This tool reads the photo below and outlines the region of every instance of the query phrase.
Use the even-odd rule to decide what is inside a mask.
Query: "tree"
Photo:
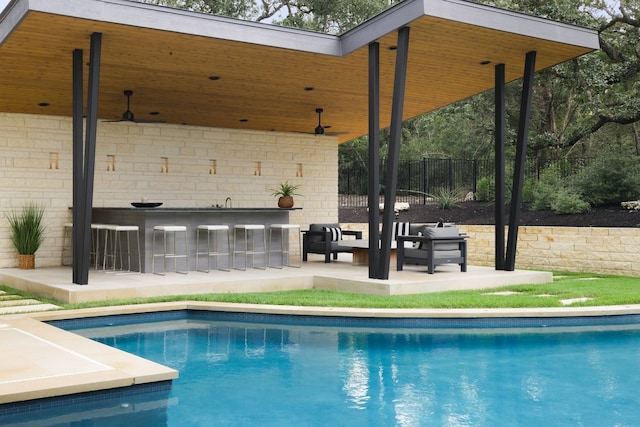
[[[335,34],[341,33],[350,29],[401,0],[134,0],[140,2],[164,6],[261,22],[267,20],[274,24]]]

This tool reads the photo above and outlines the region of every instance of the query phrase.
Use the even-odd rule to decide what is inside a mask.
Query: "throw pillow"
[[[324,231],[326,232],[326,231],[330,232],[331,240],[332,241],[337,241],[342,240],[342,232],[340,227],[324,227]]]
[[[392,235],[392,240],[395,241],[397,240],[397,236],[405,236],[410,234],[410,223],[408,222],[393,222]]]

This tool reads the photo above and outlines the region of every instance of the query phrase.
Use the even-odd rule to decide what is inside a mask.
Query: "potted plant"
[[[35,268],[35,253],[39,248],[44,240],[45,227],[43,223],[44,209],[45,208],[32,203],[28,203],[19,211],[14,210],[5,214],[10,226],[11,236],[11,240],[18,252],[18,267],[21,269],[31,269]]]
[[[273,193],[271,194],[274,196],[279,196],[278,203],[279,208],[292,208],[294,204],[293,195],[301,195],[295,192],[299,189],[299,185],[290,184],[286,181],[280,184],[276,189],[272,189]]]

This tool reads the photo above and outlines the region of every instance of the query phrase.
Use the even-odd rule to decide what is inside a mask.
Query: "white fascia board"
[[[406,0],[366,21],[362,24],[345,33],[341,36],[342,48],[342,54],[346,55],[365,46],[378,39],[405,26],[424,15],[424,9],[423,0]]]
[[[431,16],[485,28],[594,49],[600,49],[597,31],[523,14],[460,0],[406,0],[387,10],[340,36],[331,35],[261,23],[240,20],[123,0],[12,0],[0,17],[0,46],[30,10],[82,19],[93,20],[212,38],[334,56],[346,55],[424,16]]]
[[[86,19],[191,35],[294,50],[330,55],[340,55],[340,42],[337,36],[267,24],[241,20],[207,14],[199,13],[123,0],[18,0],[29,3],[30,10],[82,19]]]
[[[6,40],[27,14],[28,10],[28,3],[24,0],[11,0],[0,14],[0,46],[2,46]]]
[[[428,16],[519,35],[594,49],[599,49],[598,32],[594,30],[493,7],[461,0],[407,0],[342,35],[343,54],[347,54],[364,46],[395,30],[408,25],[413,21],[424,16]]]
[[[467,24],[549,41],[595,49],[599,49],[598,30],[586,28],[525,14],[470,2],[458,0],[422,0],[424,4],[424,13],[427,15]]]

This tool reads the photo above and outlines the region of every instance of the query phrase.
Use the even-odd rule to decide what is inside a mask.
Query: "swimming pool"
[[[640,425],[638,390],[640,386],[640,323],[635,316],[616,316],[617,326],[596,326],[596,319],[500,319],[465,321],[454,319],[426,320],[358,319],[183,312],[159,315],[150,322],[148,316],[125,316],[54,323],[83,335],[180,370],[180,376],[170,389],[152,391],[151,397],[123,395],[97,410],[85,405],[70,419],[90,425],[185,426],[231,425],[446,425],[450,426],[549,425]],[[21,414],[20,422],[29,422],[28,415],[45,421],[46,416]],[[472,323],[473,329],[461,328]]]

